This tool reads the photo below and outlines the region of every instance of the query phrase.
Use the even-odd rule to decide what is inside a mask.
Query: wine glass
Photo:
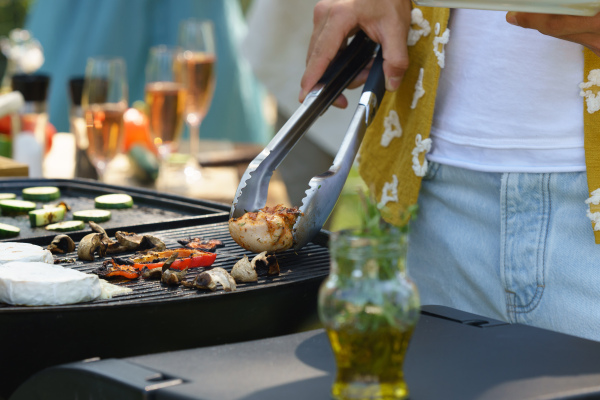
[[[201,174],[197,157],[199,150],[199,134],[200,126],[210,107],[216,83],[216,74],[215,65],[216,61],[213,22],[206,20],[187,19],[181,22],[179,29],[179,46],[181,50],[176,58],[175,69],[176,80],[182,84],[187,91],[185,113],[185,121],[189,131],[189,157],[185,169],[186,178],[189,182],[199,179]]]
[[[145,88],[146,100],[149,111],[149,123],[153,141],[158,150],[161,162],[167,160],[172,153],[176,151],[182,128],[186,92],[182,84],[174,80],[174,64],[180,49],[162,45],[150,48],[146,69],[146,84]]]
[[[82,102],[86,123],[88,140],[89,144],[87,150],[88,157],[96,169],[100,180],[105,180],[105,174],[108,165],[121,150],[123,135],[123,115],[128,106],[128,91],[125,62],[122,58],[94,57],[88,59],[85,74]]]

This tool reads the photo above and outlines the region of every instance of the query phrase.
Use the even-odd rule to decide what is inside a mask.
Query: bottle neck
[[[20,111],[21,114],[45,114],[47,111],[47,103],[44,101],[26,101]]]

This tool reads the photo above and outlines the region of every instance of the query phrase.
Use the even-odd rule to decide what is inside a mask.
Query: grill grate
[[[0,314],[6,312],[39,311],[51,309],[65,309],[97,307],[112,307],[121,305],[150,303],[199,297],[219,296],[229,294],[221,290],[213,292],[181,287],[170,287],[163,284],[158,280],[146,280],[142,278],[133,281],[111,282],[118,285],[133,289],[132,293],[115,297],[111,299],[96,300],[92,302],[72,305],[35,307],[19,307],[0,303]],[[321,279],[329,273],[329,253],[325,245],[326,237],[315,240],[318,244],[312,243],[306,246],[297,253],[292,250],[277,254],[281,274],[273,278],[261,278],[255,283],[241,283],[237,285],[237,291],[242,292],[319,278]],[[229,234],[227,221],[205,225],[145,232],[136,232],[151,234],[162,239],[169,249],[181,247],[176,240],[194,237],[201,237],[221,240],[225,246],[216,250],[218,255],[213,267],[222,267],[230,272],[235,263],[246,254],[250,259],[255,255],[242,248],[233,241]],[[74,264],[62,264],[77,270],[88,273],[99,267],[105,259],[98,259],[93,262],[86,262],[78,261]],[[197,268],[188,272],[186,279],[191,280],[205,269]],[[71,258],[77,260],[76,252],[59,257],[63,258]],[[122,253],[118,257],[128,257],[134,253]]]

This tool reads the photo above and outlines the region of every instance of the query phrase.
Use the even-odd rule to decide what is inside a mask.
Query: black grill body
[[[277,255],[281,271],[280,275],[273,278],[262,278],[256,283],[239,284],[236,291],[227,293],[221,290],[213,292],[179,287],[168,287],[157,281],[140,279],[116,283],[133,289],[132,293],[108,299],[72,305],[43,307],[19,307],[0,303],[0,398],[6,397],[35,372],[54,365],[93,358],[124,357],[244,341],[303,331],[318,327],[317,294],[321,283],[329,273],[328,233],[324,231],[313,242],[298,252],[290,250]],[[251,258],[253,254],[238,246],[231,238],[228,231],[228,216],[224,206],[212,208],[212,203],[205,214],[193,216],[185,215],[144,223],[143,218],[124,219],[129,225],[120,227],[115,220],[106,230],[112,238],[117,230],[151,234],[162,239],[169,249],[181,247],[177,240],[198,237],[223,240],[225,246],[216,250],[218,255],[213,267],[221,267],[230,271],[235,263],[245,254]],[[101,266],[103,258],[90,262],[77,261],[73,264],[63,264],[87,273]],[[20,241],[48,246],[54,235],[38,235],[34,233]],[[183,198],[163,198],[158,194],[152,194],[153,207],[160,209],[162,200],[169,204],[173,200],[186,204]],[[188,271],[187,280],[193,279],[203,268]],[[70,234],[77,241],[91,230]],[[76,252],[60,257],[77,259]],[[119,256],[126,257],[134,253],[125,253]]]

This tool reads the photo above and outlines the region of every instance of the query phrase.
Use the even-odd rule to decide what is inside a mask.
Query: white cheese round
[[[41,262],[51,264],[55,263],[53,257],[50,251],[39,246],[27,243],[11,242],[0,243],[0,264],[16,261],[37,262]]]
[[[16,305],[38,306],[43,305],[59,305],[70,304],[94,300],[100,296],[101,290],[99,279],[96,275],[87,274],[60,266],[39,262],[25,262],[17,261],[0,265],[0,302]]]

